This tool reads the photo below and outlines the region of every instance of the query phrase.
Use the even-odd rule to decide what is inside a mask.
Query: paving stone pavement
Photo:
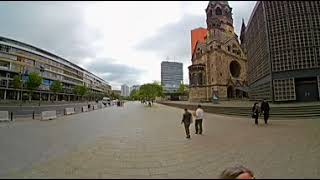
[[[217,178],[224,168],[237,164],[241,164],[251,169],[257,178],[320,178],[320,119],[308,120],[272,121],[272,116],[269,125],[263,125],[261,119],[259,126],[255,126],[252,119],[230,117],[206,113],[203,121],[204,135],[194,135],[194,124],[190,125],[191,133],[191,139],[185,139],[184,128],[180,123],[183,111],[180,109],[157,104],[150,108],[136,102],[129,102],[122,108],[115,108],[111,111],[106,109],[94,112],[90,112],[85,115],[69,116],[68,118],[99,118],[111,127],[106,134],[102,133],[92,142],[80,145],[74,150],[40,163],[34,163],[31,169],[9,173],[8,178],[146,178]],[[106,119],[106,112],[115,114],[114,118]]]

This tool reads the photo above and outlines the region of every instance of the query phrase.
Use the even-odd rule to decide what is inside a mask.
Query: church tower
[[[230,33],[234,33],[233,23],[232,12],[232,8],[229,6],[228,1],[210,1],[206,9],[206,18],[207,28],[209,31],[213,29],[217,29],[222,31]]]
[[[239,42],[237,34],[234,31],[232,13],[232,9],[229,5],[228,1],[210,1],[205,11],[206,13],[207,32],[204,38],[193,43],[193,47],[191,62],[192,60],[192,65],[188,67],[189,71],[189,80],[190,84],[189,88],[189,101],[210,101],[214,96],[220,99],[247,98],[247,85],[246,81],[247,67],[246,63],[247,63],[246,57]],[[243,32],[245,27],[242,28]]]
[[[242,24],[241,28],[240,37],[241,44],[245,44],[244,43],[245,36],[246,26],[244,22],[244,19],[242,19]]]
[[[246,26],[244,22],[244,19],[242,19],[242,24],[241,28],[240,37],[241,47],[245,54],[246,54],[245,45],[245,36]]]

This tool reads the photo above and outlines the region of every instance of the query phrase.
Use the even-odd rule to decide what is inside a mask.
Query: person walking
[[[255,124],[258,125],[259,110],[259,108],[258,103],[254,103],[254,106],[252,108],[252,118],[256,119],[255,120]]]
[[[261,104],[261,112],[262,112],[264,116],[264,120],[265,124],[268,124],[268,121],[270,108],[269,103],[265,100],[267,99],[264,99]]]
[[[184,112],[183,117],[181,123],[182,125],[183,123],[185,128],[186,134],[187,137],[186,138],[190,139],[190,133],[189,129],[190,125],[192,122],[192,115],[189,111],[188,113],[188,109],[185,108],[184,111],[185,109],[185,114]]]
[[[203,110],[201,107],[201,105],[198,105],[198,106],[195,113],[195,127],[196,133],[194,134],[200,134],[201,136],[202,132],[202,124],[204,111]]]

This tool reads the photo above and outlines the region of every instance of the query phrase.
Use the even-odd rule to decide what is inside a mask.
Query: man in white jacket
[[[201,136],[202,132],[202,123],[204,112],[202,108],[201,109],[201,105],[198,105],[198,108],[196,109],[195,116],[196,116],[195,121],[195,126],[196,134],[200,134]]]

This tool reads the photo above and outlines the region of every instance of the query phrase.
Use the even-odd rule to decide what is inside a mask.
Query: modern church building
[[[320,1],[258,1],[255,6],[247,25],[241,32],[242,45],[246,52],[248,63],[248,70],[249,98],[258,100],[265,98],[271,101],[277,102],[294,101],[319,101],[320,93]]]

